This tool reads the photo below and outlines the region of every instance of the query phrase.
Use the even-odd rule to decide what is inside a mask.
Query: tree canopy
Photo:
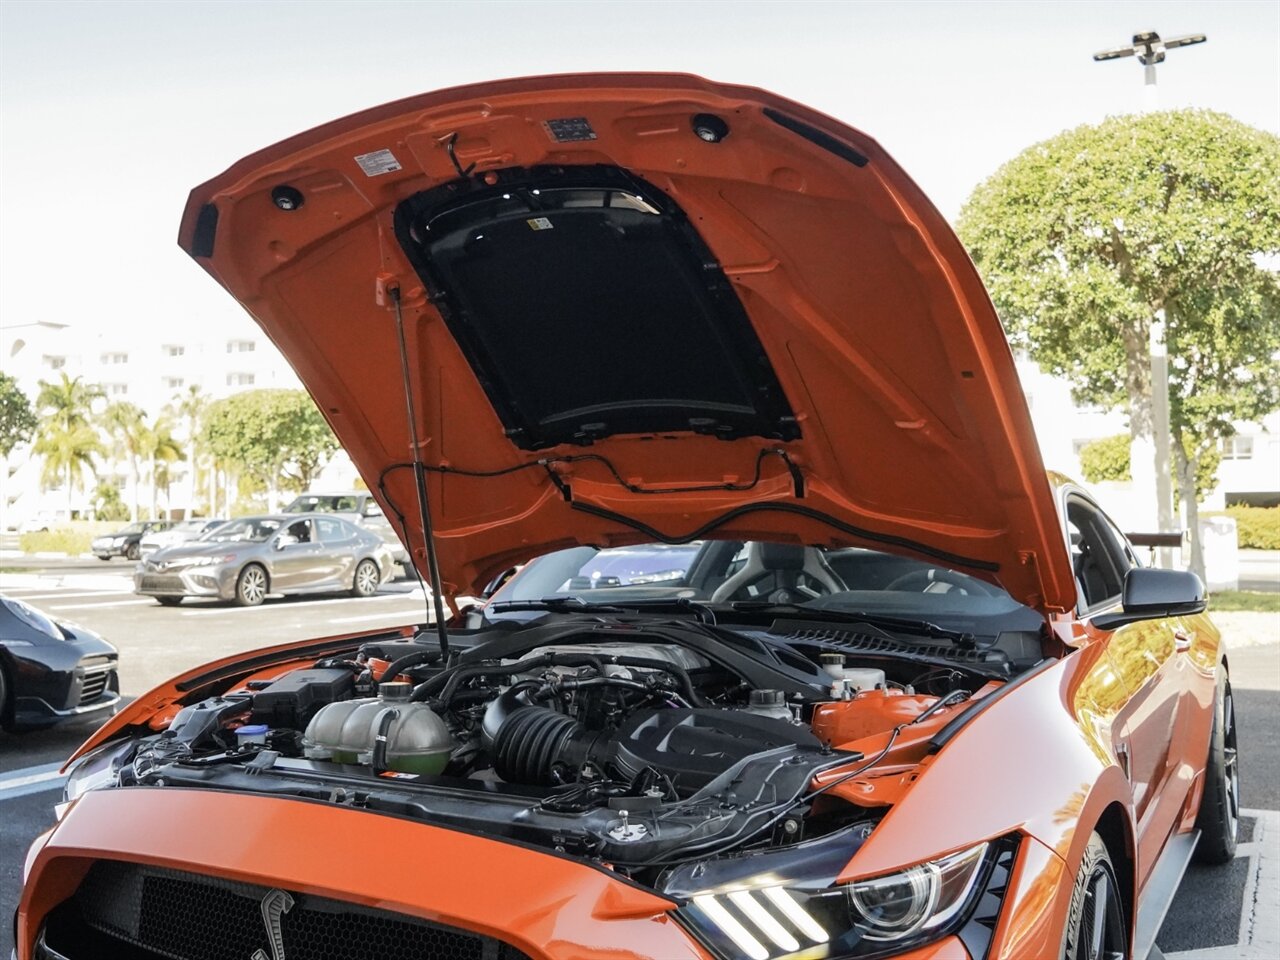
[[[57,382],[40,381],[36,404],[40,417],[40,435],[33,446],[33,451],[44,457],[43,482],[48,488],[64,482],[67,490],[68,517],[71,513],[72,497],[75,486],[82,481],[84,470],[94,471],[96,457],[105,453],[95,429],[91,426],[92,404],[104,395],[98,386],[84,383],[81,377],[70,378],[63,372]]]
[[[30,439],[38,422],[28,397],[19,387],[15,378],[0,371],[0,456],[6,457],[17,445]]]
[[[272,495],[282,485],[304,490],[337,450],[339,445],[328,425],[309,396],[303,390],[263,389],[235,394],[208,405],[203,418],[202,441],[215,457],[234,463],[248,474],[263,481]]]
[[[1015,347],[1025,348],[1044,370],[1069,379],[1079,400],[1110,407],[1128,407],[1131,437],[1153,436],[1149,350],[1152,321],[1163,310],[1169,359],[1171,426],[1179,487],[1194,521],[1196,465],[1238,421],[1255,420],[1280,407],[1280,154],[1280,138],[1215,112],[1176,111],[1111,118],[1098,125],[1079,127],[1025,150],[974,191],[956,225],[985,281]]]

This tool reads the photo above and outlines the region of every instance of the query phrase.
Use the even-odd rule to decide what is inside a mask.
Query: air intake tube
[[[604,735],[590,732],[576,720],[545,707],[530,704],[528,692],[541,684],[532,681],[514,685],[489,704],[482,725],[482,738],[492,757],[495,772],[508,782],[532,785],[555,785],[576,779],[578,770],[597,753],[604,755]]]

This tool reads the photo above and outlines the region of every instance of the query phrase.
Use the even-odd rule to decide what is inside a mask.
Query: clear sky
[[[871,134],[890,150],[948,216],[954,217],[972,188],[1018,151],[1061,130],[1141,107],[1142,68],[1133,60],[1093,64],[1091,54],[1149,28],[1167,35],[1204,31],[1209,43],[1173,52],[1159,70],[1162,106],[1218,109],[1256,126],[1280,132],[1280,2],[900,2],[890,3],[712,2],[303,2],[121,3],[0,0],[0,325],[57,318],[91,330],[131,327],[161,334],[175,325],[238,324],[239,309],[174,243],[187,191],[249,152],[337,116],[415,93],[495,77],[593,70],[677,70],[767,88],[825,111]]]

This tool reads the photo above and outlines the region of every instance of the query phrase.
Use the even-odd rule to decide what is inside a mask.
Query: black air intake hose
[[[508,782],[532,785],[554,785],[571,780],[596,749],[603,735],[591,733],[576,720],[545,707],[522,706],[507,715],[497,732],[492,749],[493,766],[498,775]]]

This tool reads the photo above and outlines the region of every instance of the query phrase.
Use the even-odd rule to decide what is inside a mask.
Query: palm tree
[[[44,457],[42,481],[47,489],[64,481],[67,489],[68,520],[71,519],[74,489],[77,483],[82,483],[84,470],[94,471],[94,457],[105,454],[102,445],[90,422],[93,401],[104,397],[100,386],[84,383],[81,377],[71,378],[61,372],[59,382],[40,381],[36,405],[40,413],[40,434],[32,451]]]
[[[195,510],[198,481],[197,475],[200,465],[205,459],[202,445],[199,441],[199,427],[201,418],[209,402],[209,398],[197,384],[191,384],[185,393],[176,395],[171,405],[176,415],[185,420],[187,441],[190,446],[190,455],[191,467],[189,481],[189,498],[188,517]],[[216,515],[213,492],[211,491],[209,501],[210,516]],[[211,463],[207,468],[212,472],[213,468]]]
[[[151,519],[157,519],[157,487],[164,486],[166,496],[166,506],[168,502],[168,490],[171,478],[170,464],[187,459],[180,443],[172,434],[172,421],[167,416],[160,416],[153,428],[148,431],[147,455],[150,461],[151,503]]]
[[[124,401],[117,401],[108,405],[99,418],[99,422],[112,442],[116,456],[127,459],[133,479],[133,491],[130,520],[137,521],[139,512],[139,488],[141,484],[141,472],[140,463],[150,444],[150,431],[145,422],[145,413],[134,404]]]

